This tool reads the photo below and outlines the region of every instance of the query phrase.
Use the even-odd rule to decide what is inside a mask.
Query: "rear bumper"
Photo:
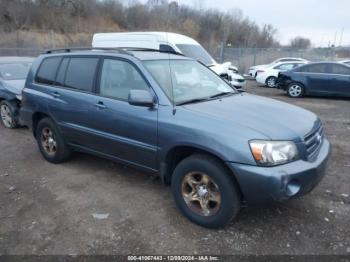
[[[245,201],[248,205],[265,204],[273,202],[281,202],[297,196],[303,195],[309,192],[322,180],[326,166],[331,150],[331,146],[328,140],[324,139],[323,144],[316,159],[312,162],[300,160],[287,164],[275,167],[262,167],[233,163],[230,164],[231,169],[234,173],[237,179]]]

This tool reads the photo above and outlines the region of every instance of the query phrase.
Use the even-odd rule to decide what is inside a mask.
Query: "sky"
[[[261,26],[265,24],[272,24],[278,31],[277,38],[284,44],[288,44],[291,38],[298,36],[310,38],[314,47],[323,46],[327,46],[334,43],[337,47],[341,41],[342,46],[346,45],[350,45],[350,0],[257,0],[176,0],[180,4],[185,4],[194,6],[197,8],[215,8],[224,11],[229,11],[233,9],[240,9],[245,17],[247,16]]]

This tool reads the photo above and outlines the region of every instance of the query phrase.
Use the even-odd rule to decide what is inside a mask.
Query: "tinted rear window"
[[[335,65],[330,65],[330,69],[331,73],[335,74],[346,75],[350,75],[350,68],[342,65],[338,65],[334,64]]]
[[[67,70],[65,80],[65,86],[75,89],[91,92],[93,91],[94,81],[96,71],[98,63],[99,58],[71,58]]]
[[[313,65],[309,65],[300,67],[295,71],[300,72],[317,73],[327,73],[327,64],[315,64]]]
[[[48,58],[44,59],[42,63],[36,76],[35,81],[42,84],[53,85],[55,81],[56,74],[58,66],[59,66],[61,59],[60,57],[51,57],[53,58]]]

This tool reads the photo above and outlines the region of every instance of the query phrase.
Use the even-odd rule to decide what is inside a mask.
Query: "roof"
[[[93,46],[97,46],[96,42],[111,41],[124,41],[129,39],[127,38],[133,38],[129,40],[138,41],[143,41],[147,40],[149,41],[154,40],[152,41],[169,42],[175,44],[185,44],[200,45],[197,41],[187,36],[175,33],[167,32],[120,32],[118,33],[100,33],[94,34],[93,39]]]
[[[11,56],[9,57],[0,57],[0,64],[9,63],[28,62],[31,62],[36,58],[32,57],[23,57]]]
[[[157,51],[150,50],[144,51],[140,50],[128,51],[120,50],[116,49],[115,51],[111,50],[97,50],[99,49],[92,50],[88,50],[84,49],[80,50],[76,49],[72,49],[72,51],[68,52],[64,50],[62,50],[59,52],[55,52],[45,54],[45,56],[49,56],[74,55],[103,55],[108,56],[129,55],[135,57],[140,60],[163,60],[170,59],[174,60],[176,59],[187,60],[192,60],[192,59],[184,56],[175,54]]]

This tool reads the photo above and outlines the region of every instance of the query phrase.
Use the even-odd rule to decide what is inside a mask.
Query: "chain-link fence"
[[[303,50],[287,48],[230,48],[219,48],[215,55],[213,54],[217,61],[223,62],[230,61],[233,65],[237,66],[242,74],[247,72],[249,68],[254,65],[267,64],[279,58],[286,57],[297,57],[306,59],[312,61],[333,61],[346,59],[350,59],[350,48],[316,48]],[[0,47],[0,56],[37,56],[44,51],[44,49],[26,48],[4,48]]]
[[[25,48],[24,48],[0,48],[0,57],[7,56],[24,56],[35,57],[37,56],[45,50],[41,49]]]
[[[248,71],[249,67],[262,64],[267,64],[279,58],[288,57],[292,57],[303,58],[313,62],[322,61],[336,61],[350,58],[350,48],[315,48],[302,50],[298,49],[286,48],[230,48],[219,48],[218,53],[216,56],[217,61],[223,62],[230,61],[233,65],[238,66],[240,72],[244,73]]]

